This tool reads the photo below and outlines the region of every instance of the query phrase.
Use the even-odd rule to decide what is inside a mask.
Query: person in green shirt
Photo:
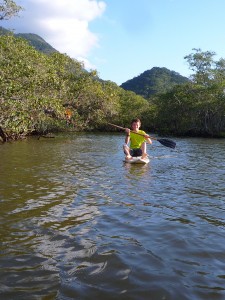
[[[141,127],[141,120],[136,118],[131,121],[131,129],[127,128],[125,130],[126,134],[125,143],[123,146],[123,149],[126,156],[126,159],[132,159],[132,157],[134,157],[141,156],[143,160],[147,157],[146,146],[146,142],[152,145],[152,141],[149,137],[143,130],[139,130],[140,126]],[[130,142],[130,146],[128,146],[129,144]]]

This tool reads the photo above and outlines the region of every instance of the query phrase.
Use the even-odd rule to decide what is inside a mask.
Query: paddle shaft
[[[156,140],[157,141],[164,146],[174,149],[175,149],[176,145],[177,144],[173,141],[168,139],[162,138],[164,139],[160,139],[152,137],[151,137],[148,135],[144,135],[140,133],[138,133],[134,131],[130,130],[132,133],[145,137],[146,139],[149,138],[153,140]],[[120,129],[124,130],[127,129],[120,126],[110,123],[108,123],[108,124]]]
[[[144,135],[136,132],[132,130],[130,130],[132,133],[142,136],[146,138],[151,138],[149,139],[158,140],[155,138],[151,137],[148,135]],[[120,129],[124,130],[127,129],[120,126],[110,123],[108,123],[108,124]]]

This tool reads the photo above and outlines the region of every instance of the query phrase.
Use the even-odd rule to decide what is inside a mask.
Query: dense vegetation
[[[193,49],[195,52],[185,57],[190,67],[194,73],[190,80],[164,68],[155,68],[145,72],[140,76],[126,82],[120,87],[110,81],[102,81],[98,76],[96,71],[87,72],[81,63],[67,56],[56,51],[41,38],[33,34],[14,35],[3,28],[0,28],[0,105],[1,109],[0,120],[0,137],[3,141],[19,138],[31,134],[41,134],[58,130],[115,130],[108,126],[106,122],[117,123],[124,127],[129,125],[131,119],[135,117],[141,117],[144,129],[164,134],[204,136],[225,136],[225,61],[222,57],[218,62],[214,60],[215,53],[209,51],[203,52],[199,49]],[[22,8],[12,0],[4,0],[0,5],[0,20],[7,19],[17,15]]]
[[[214,60],[215,53],[210,51],[202,52],[201,49],[193,49],[195,52],[185,57],[191,68],[194,72],[190,82],[186,84],[176,86],[170,91],[152,99],[152,103],[156,104],[157,110],[157,115],[156,126],[162,133],[172,133],[178,135],[210,136],[214,137],[225,136],[225,61],[222,57],[218,62]]]
[[[59,130],[115,130],[107,126],[107,122],[117,123],[123,126],[129,126],[130,120],[137,116],[141,118],[145,129],[163,134],[205,136],[223,136],[225,131],[225,62],[223,58],[218,61],[213,60],[215,53],[211,52],[203,52],[199,49],[185,58],[189,62],[190,66],[195,73],[187,83],[177,84],[167,92],[153,94],[147,100],[131,91],[127,91],[110,81],[103,81],[99,79],[96,71],[88,72],[84,69],[82,64],[66,55],[55,52],[49,55],[39,52],[23,39],[10,35],[1,35],[0,40],[0,103],[1,107],[0,124],[0,136],[4,139],[16,138],[30,134],[42,134]],[[68,119],[68,109],[70,114]]]
[[[139,76],[120,85],[128,90],[132,90],[148,99],[150,105],[151,111],[144,116],[145,123],[148,124],[151,117],[151,125],[148,130],[153,130],[163,134],[170,134],[177,135],[223,137],[225,136],[225,61],[222,57],[218,62],[214,60],[215,53],[210,51],[202,52],[201,49],[193,49],[195,52],[185,57],[189,64],[190,68],[194,73],[190,79],[181,76],[173,71],[170,71],[165,68],[154,68],[145,72]]]
[[[20,33],[15,35],[17,37],[21,37],[28,41],[30,45],[34,47],[35,49],[44,53],[49,54],[56,52],[58,51],[55,49],[42,38],[38,35],[29,33]]]
[[[147,99],[155,94],[164,93],[172,89],[176,85],[186,83],[190,80],[187,78],[174,71],[171,71],[166,68],[155,67],[150,70],[148,70],[136,77],[127,81],[121,85],[123,89],[132,91],[142,96]]]
[[[55,49],[43,39],[43,38],[36,34],[28,33],[21,33],[15,34],[9,30],[6,29],[0,26],[0,35],[13,35],[16,37],[20,37],[28,41],[28,43],[32,46],[37,50],[46,54],[49,54],[57,52],[57,50]]]
[[[46,55],[36,50],[23,39],[14,37],[13,35],[1,35],[0,40],[0,103],[1,107],[0,126],[3,130],[8,138],[16,138],[29,134],[71,129],[76,130],[103,130],[108,121],[118,122],[123,124],[127,123],[129,124],[131,116],[141,116],[144,111],[149,107],[148,101],[132,92],[126,91],[119,87],[115,83],[108,81],[106,82],[99,79],[96,71],[89,72],[85,71],[81,63],[65,55],[56,52],[50,55]],[[67,112],[69,108],[71,118],[68,120]]]

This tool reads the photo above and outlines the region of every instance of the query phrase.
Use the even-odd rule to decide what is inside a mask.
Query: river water
[[[175,151],[156,142],[147,146],[151,160],[148,165],[130,165],[123,162],[122,147],[124,136],[120,134],[91,134],[60,134],[51,139],[32,139],[0,145],[0,201],[1,205],[0,218],[0,299],[41,299],[45,300],[54,299],[89,299],[108,300],[113,299],[174,300],[225,299],[225,141],[217,139],[175,139],[178,147]]]

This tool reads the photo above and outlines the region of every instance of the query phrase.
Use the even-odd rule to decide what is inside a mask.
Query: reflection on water
[[[177,300],[184,299],[225,299],[225,240],[224,236],[225,226],[225,163],[224,159],[225,145],[223,140],[193,139],[177,139],[178,150],[173,151],[156,143],[148,148],[151,160],[148,165],[133,165],[124,163],[122,149],[123,136],[102,134],[73,134],[69,135],[59,135],[54,139],[34,139],[8,144],[0,145],[0,200],[1,204],[0,225],[1,250],[0,291],[1,299],[147,299],[155,300],[164,299]]]
[[[124,163],[124,167],[127,172],[128,173],[126,174],[131,176],[130,178],[132,179],[132,175],[134,180],[138,177],[140,178],[141,177],[145,175],[143,174],[146,174],[148,178],[150,171],[150,165],[148,164],[134,164]]]

